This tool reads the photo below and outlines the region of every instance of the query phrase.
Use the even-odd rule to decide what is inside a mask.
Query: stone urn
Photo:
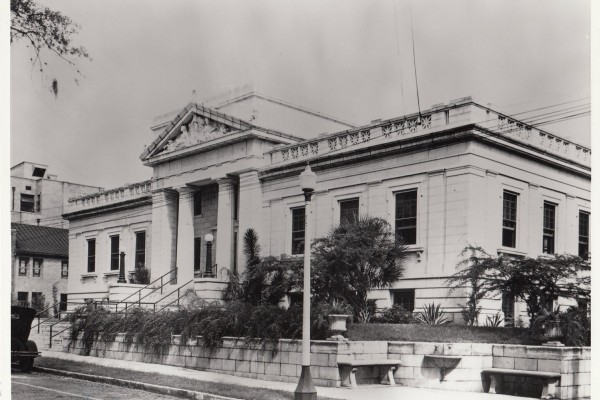
[[[551,319],[553,320],[548,320],[543,323],[543,338],[548,341],[542,344],[544,346],[564,347],[564,344],[560,343],[559,339],[563,336],[559,320],[555,320]]]
[[[347,321],[350,316],[342,314],[328,314],[329,326],[329,331],[331,332],[332,336],[327,339],[330,340],[347,340],[342,334],[348,330],[346,325]]]

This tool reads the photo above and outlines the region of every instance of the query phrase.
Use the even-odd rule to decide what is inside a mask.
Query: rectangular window
[[[114,236],[110,236],[110,269],[113,270],[118,270],[119,268],[119,235],[112,235]]]
[[[29,258],[19,258],[19,266],[18,275],[21,276],[27,276],[27,272],[29,260]]]
[[[403,243],[409,245],[417,243],[417,190],[411,190],[402,192],[396,194],[396,207],[395,228],[396,238]]]
[[[304,254],[305,227],[305,207],[292,208],[292,245],[291,254]]]
[[[507,293],[503,292],[501,301],[502,299],[501,307],[504,314],[504,325],[510,327],[514,326],[514,306],[515,304],[514,297],[508,295]]]
[[[234,221],[238,221],[239,215],[239,185],[234,183],[233,188],[233,211],[234,215],[233,217]]]
[[[20,207],[20,211],[25,212],[29,212],[33,213],[35,210],[35,196],[33,195],[25,194],[21,194]]]
[[[200,191],[195,191],[193,194],[193,198],[194,216],[201,216],[202,214],[202,192]]]
[[[340,224],[347,223],[353,223],[357,221],[359,216],[359,198],[344,200],[339,202],[340,208]]]
[[[60,294],[60,303],[59,310],[62,311],[67,311],[68,295],[66,294]]]
[[[95,272],[96,250],[96,240],[94,239],[88,239],[87,242],[87,272],[90,273]]]
[[[502,238],[502,246],[514,248],[516,247],[516,237],[517,215],[517,203],[518,195],[507,191],[503,191],[503,196]]]
[[[393,305],[401,305],[405,310],[410,311],[414,311],[415,305],[415,289],[402,289],[400,290],[395,290],[391,293],[393,293]]]
[[[28,292],[18,292],[17,295],[17,305],[22,306],[28,307],[29,306],[28,295],[29,297]]]
[[[555,254],[555,233],[556,205],[552,203],[548,202],[544,202],[543,209],[543,253],[550,254]]]
[[[201,271],[201,238],[196,237],[198,238],[194,238],[194,270],[195,274],[200,273]]]
[[[32,274],[33,277],[41,277],[41,272],[43,261],[42,259],[33,259],[33,263]]]
[[[40,301],[42,297],[42,293],[40,292],[32,292],[32,294],[31,299],[33,304],[35,304],[39,301]]]
[[[585,260],[588,260],[589,256],[589,222],[590,214],[583,211],[579,211],[579,242],[578,255]]]
[[[135,268],[145,268],[146,242],[146,231],[143,232],[136,232],[135,237],[136,235],[136,242],[135,263]]]
[[[65,279],[68,278],[68,261],[64,260],[61,263],[61,278]]]

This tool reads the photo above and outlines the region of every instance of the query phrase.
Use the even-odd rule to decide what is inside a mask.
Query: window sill
[[[82,284],[85,284],[87,279],[93,279],[95,284],[97,281],[97,273],[84,273],[86,274],[82,274],[80,280]]]
[[[416,255],[416,260],[417,262],[421,262],[421,258],[423,253],[424,253],[424,248],[420,246],[416,245],[407,245],[407,250],[405,250],[409,253],[415,253]]]
[[[500,255],[505,255],[515,257],[519,257],[523,258],[527,256],[527,252],[522,252],[515,249],[513,248],[501,247],[497,249],[497,254]]]
[[[108,282],[109,278],[112,277],[117,276],[119,275],[119,271],[111,270],[110,272],[106,272],[102,275],[104,275],[104,282]]]
[[[539,255],[538,258],[549,260],[549,259],[553,259],[555,256],[555,254],[543,253]]]

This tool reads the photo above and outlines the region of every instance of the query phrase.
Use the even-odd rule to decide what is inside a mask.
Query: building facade
[[[405,275],[393,288],[371,292],[379,308],[399,303],[412,310],[431,302],[440,303],[460,320],[458,303],[465,303],[461,290],[449,295],[445,280],[455,272],[461,251],[469,244],[481,246],[489,253],[536,257],[543,254],[566,253],[588,255],[589,245],[591,150],[533,127],[465,98],[431,108],[418,115],[403,116],[356,127],[298,108],[299,118],[323,119],[324,124],[310,132],[291,134],[233,116],[238,110],[248,111],[243,102],[257,99],[249,95],[226,112],[193,103],[153,128],[157,138],[142,152],[141,161],[154,171],[150,181],[71,199],[65,218],[70,220],[69,249],[73,271],[69,278],[69,293],[81,298],[106,297],[116,285],[115,264],[109,261],[116,250],[126,252],[128,270],[134,267],[142,256],[154,279],[178,268],[177,285],[190,284],[201,297],[217,299],[228,275],[223,270],[242,271],[244,264],[241,237],[251,227],[258,233],[263,255],[302,254],[298,244],[304,239],[304,201],[298,178],[308,162],[318,178],[308,223],[313,225],[311,240],[324,235],[341,219],[367,215],[385,218],[409,247],[410,255]],[[500,299],[484,303],[484,314],[500,310],[517,315],[525,313],[524,306]],[[319,134],[323,125],[335,133]]]
[[[12,250],[12,280],[11,295],[12,303],[26,305],[41,304],[34,299],[43,297],[51,305],[56,301],[66,301],[68,270],[68,221],[62,217],[69,198],[80,195],[94,193],[103,189],[102,187],[78,184],[56,180],[58,176],[48,173],[48,166],[39,163],[21,162],[11,168],[11,194]],[[56,286],[56,296],[53,296],[53,286]]]
[[[54,227],[68,229],[68,221],[62,218],[68,199],[76,196],[94,193],[104,189],[101,187],[71,183],[58,180],[56,175],[48,174],[48,166],[24,161],[11,168],[11,222],[16,223]]]
[[[67,282],[69,273],[68,258],[68,230],[64,229],[13,223],[11,227],[13,250],[11,274],[12,281],[11,300],[12,304],[24,306],[37,306],[40,311],[58,302],[63,302],[62,307],[66,309],[67,293]]]

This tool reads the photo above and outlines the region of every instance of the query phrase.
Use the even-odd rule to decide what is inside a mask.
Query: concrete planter
[[[342,334],[348,330],[346,325],[348,318],[349,320],[349,315],[337,314],[332,314],[328,315],[329,325],[329,329],[332,335],[328,340],[347,340]]]
[[[174,345],[180,345],[181,343],[181,335],[173,335],[172,333],[171,338],[171,343]]]

